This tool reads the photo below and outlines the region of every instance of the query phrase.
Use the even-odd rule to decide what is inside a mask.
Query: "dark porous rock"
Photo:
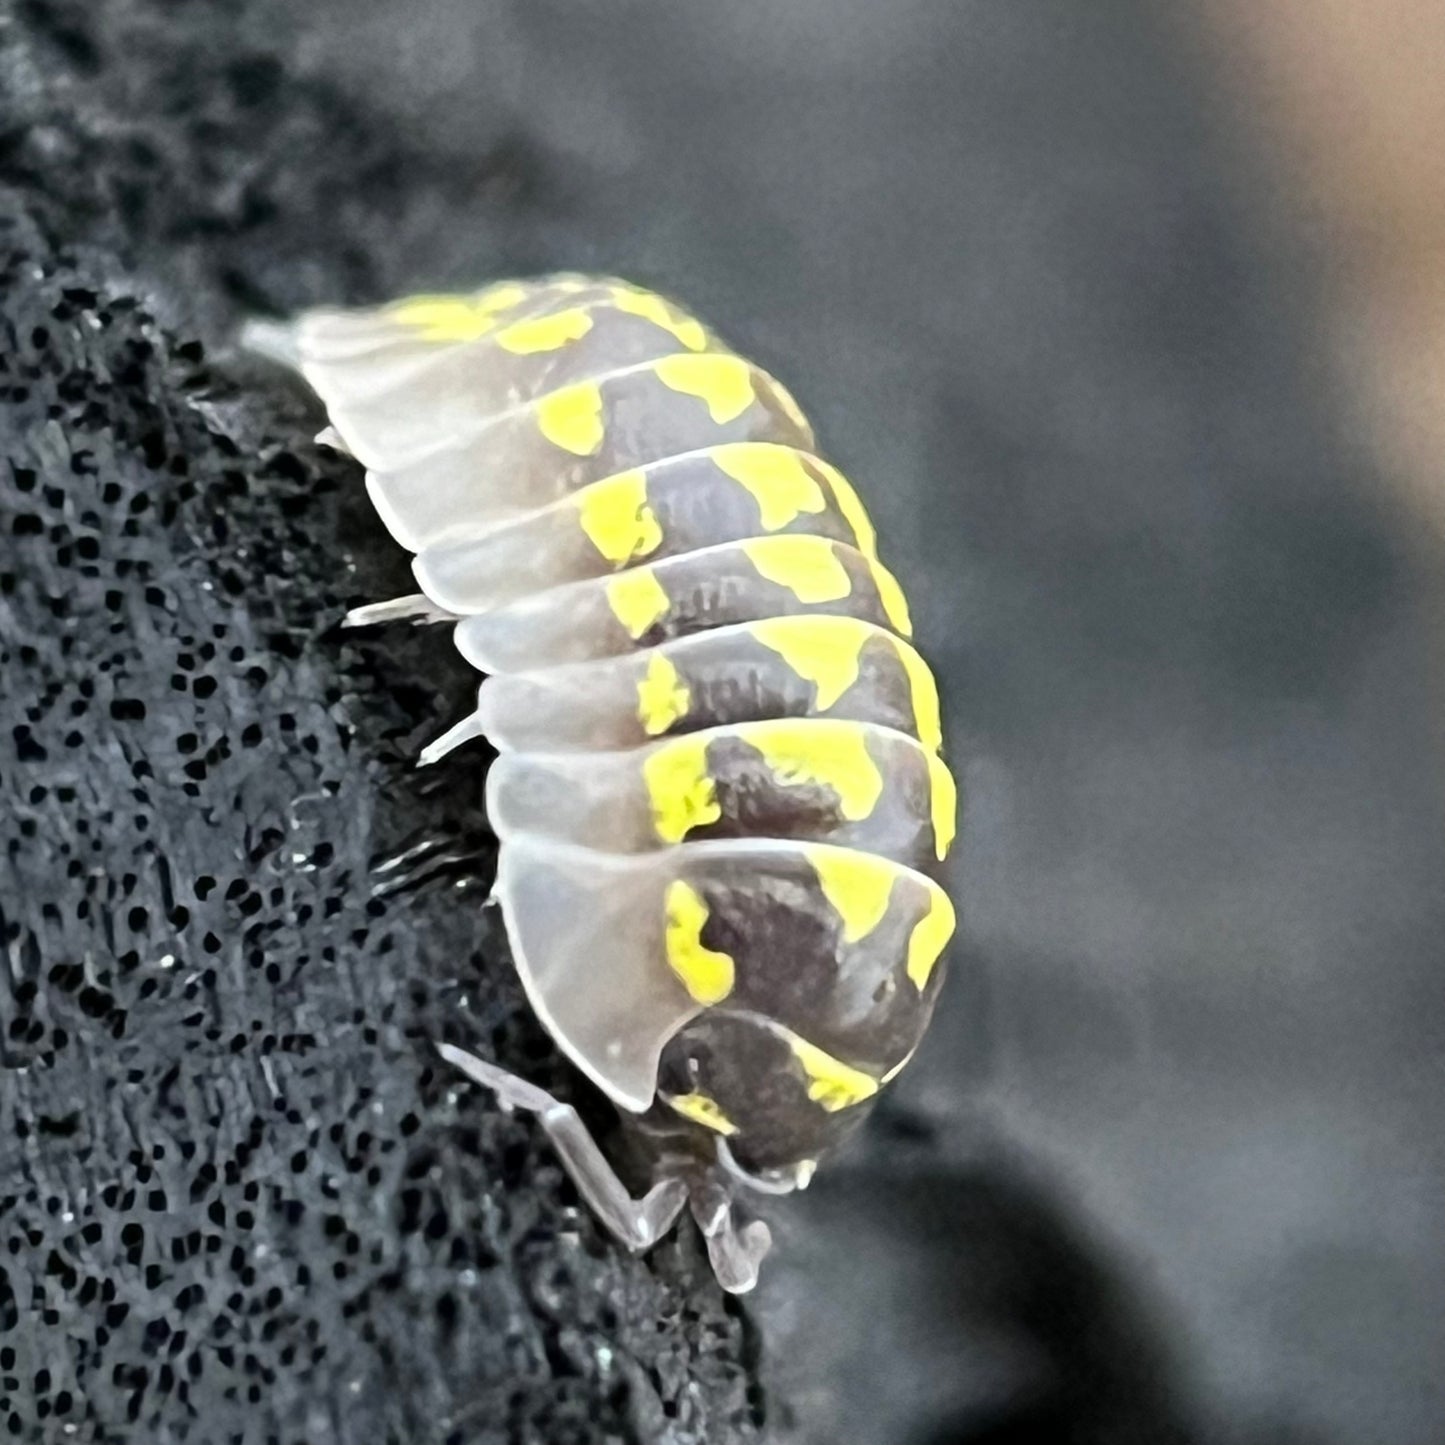
[[[283,448],[264,400],[243,403],[208,371],[200,345],[170,337],[138,304],[13,224],[4,232],[3,515],[7,538],[0,604],[7,710],[0,765],[5,975],[0,1134],[0,1348],[11,1433],[48,1441],[73,1422],[81,1439],[348,1441],[659,1439],[746,1439],[751,1415],[741,1336],[688,1235],[637,1263],[603,1242],[527,1123],[507,1120],[434,1057],[434,1039],[473,1041],[556,1085],[559,1071],[524,1006],[484,903],[492,849],[480,819],[477,756],[419,774],[410,762],[421,739],[463,701],[466,683],[444,637],[417,632],[381,640],[336,630],[346,603],[399,579],[396,556],[368,568],[355,553],[353,468],[311,448]]]

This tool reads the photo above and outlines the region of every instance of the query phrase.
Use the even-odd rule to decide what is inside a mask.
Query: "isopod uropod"
[[[954,837],[957,795],[944,762],[936,683],[912,645],[905,595],[878,558],[871,521],[847,479],[819,455],[809,423],[785,388],[663,297],[617,280],[564,275],[358,310],[314,309],[287,323],[253,322],[246,343],[297,368],[327,407],[327,441],[359,460],[380,518],[414,558],[420,594],[351,613],[353,625],[399,617],[454,622],[457,648],[484,675],[474,712],[424,751],[424,762],[482,734],[500,751],[486,781],[487,813],[501,843],[496,890],[518,971],[535,1012],[570,1060],[617,1104],[647,1150],[655,1181],[641,1201],[631,1196],[573,1110],[531,1084],[446,1044],[442,1053],[510,1106],[536,1113],[589,1205],[629,1249],[649,1248],[690,1203],[723,1286],[749,1289],[770,1239],[762,1221],[738,1224],[732,1202],[741,1189],[780,1193],[805,1186],[818,1157],[856,1127],[879,1091],[910,1059],[933,1009],[955,912],[935,877]]]

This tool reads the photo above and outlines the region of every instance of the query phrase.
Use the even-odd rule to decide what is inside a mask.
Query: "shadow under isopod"
[[[756,1308],[772,1378],[770,1394],[787,1416],[769,1419],[770,1439],[791,1445],[846,1439],[856,1445],[1072,1445],[1098,1441],[1183,1445],[1199,1440],[1163,1325],[1136,1282],[1072,1221],[1062,1203],[1007,1162],[985,1158],[966,1166],[911,1159],[907,1144],[887,1149],[887,1161],[839,1162],[776,1226],[782,1234],[772,1273],[760,1285]]]

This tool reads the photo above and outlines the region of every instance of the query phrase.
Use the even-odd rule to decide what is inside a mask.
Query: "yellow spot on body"
[[[722,816],[714,781],[708,774],[706,741],[700,734],[691,734],[656,748],[643,761],[642,772],[652,809],[655,829],[659,838],[666,843],[680,843],[692,830],[717,821]]]
[[[417,330],[424,340],[441,343],[470,341],[478,339],[494,329],[501,315],[529,296],[529,288],[517,283],[503,283],[471,296],[417,296],[403,300],[388,308],[389,317],[402,325]]]
[[[838,600],[849,595],[852,589],[851,579],[831,544],[825,539],[800,535],[759,538],[741,542],[740,547],[754,567],[763,578],[789,590],[801,602],[809,605]]]
[[[710,355],[676,355],[663,358],[654,365],[654,372],[664,385],[675,392],[695,396],[704,402],[714,423],[721,425],[734,420],[753,404],[755,395],[751,369],[745,361],[727,354]]]
[[[894,884],[900,872],[899,865],[872,854],[844,848],[810,847],[806,851],[817,875],[821,889],[842,922],[842,942],[854,943],[866,938],[882,921],[887,911]]]
[[[580,526],[602,557],[617,567],[651,554],[662,543],[662,528],[647,501],[647,482],[641,469],[622,473],[587,487],[575,495]]]
[[[653,569],[644,567],[621,573],[607,583],[607,600],[612,611],[631,637],[637,639],[668,612],[671,604]]]
[[[840,514],[846,520],[856,539],[858,550],[871,559],[876,560],[876,531],[856,491],[843,475],[832,465],[820,459],[813,459],[813,465],[820,470],[832,491]]]
[[[676,667],[660,653],[654,653],[649,660],[644,675],[638,684],[638,717],[647,736],[661,736],[686,714],[691,704],[690,690],[681,680]]]
[[[603,442],[602,399],[600,389],[596,383],[584,382],[562,388],[543,396],[536,404],[537,422],[544,437],[558,447],[579,456],[593,455]]]
[[[781,446],[751,443],[736,443],[715,448],[710,456],[722,471],[746,489],[758,504],[762,528],[769,533],[789,525],[801,513],[817,514],[825,511],[826,503],[821,486],[806,468],[799,453]]]
[[[957,825],[957,788],[953,775],[936,753],[931,752],[927,755],[930,778],[931,816],[937,857],[941,862],[947,855],[955,837]]]
[[[941,713],[936,681],[928,667],[916,650],[903,641],[895,639],[898,656],[908,678],[919,740],[929,749],[936,751],[942,744]]]
[[[836,1112],[867,1100],[878,1092],[880,1082],[868,1074],[844,1063],[812,1043],[787,1030],[787,1041],[808,1080],[807,1089],[808,1097],[828,1112]]]
[[[906,598],[895,576],[875,560],[872,564],[872,573],[878,592],[880,602],[891,626],[902,636],[909,638],[912,634],[911,618]]]
[[[514,307],[529,297],[535,288],[521,282],[513,281],[504,281],[483,289],[472,298],[474,305],[479,309],[484,309],[494,314],[498,314]]]
[[[724,1112],[715,1100],[700,1092],[692,1092],[684,1095],[662,1096],[666,1105],[682,1116],[724,1136],[736,1135],[739,1131],[738,1127]]]
[[[500,330],[495,337],[498,346],[513,354],[525,355],[558,350],[569,343],[580,339],[592,329],[593,319],[585,309],[574,307],[550,315],[516,322]]]
[[[702,351],[707,345],[707,333],[699,322],[681,313],[663,298],[651,292],[620,286],[613,293],[613,304],[617,310],[644,318],[668,332],[690,351]]]
[[[795,674],[815,686],[815,708],[827,712],[856,681],[859,673],[861,650],[874,631],[859,619],[827,616],[782,618],[760,621],[752,625],[750,632],[760,643],[779,655]]]
[[[668,965],[683,983],[691,997],[701,1005],[717,1004],[731,993],[735,980],[735,963],[728,954],[708,948],[701,942],[701,933],[709,914],[706,904],[699,893],[686,882],[679,879],[669,884],[665,896],[665,951]]]
[[[944,948],[953,934],[956,926],[955,910],[948,896],[936,886],[929,886],[930,900],[928,910],[911,931],[908,945],[906,966],[908,977],[920,991],[924,989],[935,968]]]
[[[854,822],[868,817],[876,806],[884,785],[882,774],[866,745],[866,729],[856,723],[792,719],[748,725],[738,736],[758,749],[770,771],[785,786],[825,785],[837,793],[842,817]]]

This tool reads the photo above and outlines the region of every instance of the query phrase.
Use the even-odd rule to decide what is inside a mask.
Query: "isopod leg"
[[[485,729],[479,714],[469,715],[423,748],[418,757],[418,767],[431,765],[456,748],[485,735]]]
[[[492,1090],[505,1109],[517,1108],[537,1115],[562,1163],[593,1212],[620,1243],[633,1252],[642,1252],[656,1243],[675,1222],[687,1200],[687,1185],[679,1178],[667,1178],[655,1184],[641,1200],[633,1198],[573,1108],[517,1076],[448,1044],[439,1044],[439,1053],[475,1081]]]
[[[712,1267],[719,1284],[728,1292],[738,1294],[749,1292],[756,1284],[761,1263],[771,1246],[772,1236],[767,1224],[756,1219],[740,1227],[733,1208],[731,1190],[722,1180],[715,1178],[694,1189],[690,1197],[691,1212],[703,1235]]]
[[[342,625],[348,629],[398,621],[407,621],[420,624],[457,621],[459,615],[439,607],[422,594],[415,594],[354,608],[345,615]]]

